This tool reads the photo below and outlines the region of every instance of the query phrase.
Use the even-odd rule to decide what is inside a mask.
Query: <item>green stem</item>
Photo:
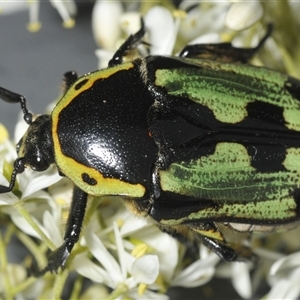
[[[24,281],[16,286],[12,289],[13,294],[15,295],[22,292],[24,290],[30,286],[38,280],[38,279],[34,277],[30,277],[28,278]]]
[[[122,283],[120,284],[119,284],[115,290],[111,293],[107,299],[108,300],[113,300],[117,298],[122,295],[123,295],[128,291],[128,287],[124,284]]]
[[[37,262],[39,266],[45,265],[47,262],[47,260],[45,256],[42,252],[40,248],[40,247],[37,246],[31,237],[20,231],[19,230],[16,234],[16,235],[18,238],[29,251],[30,251]]]
[[[69,274],[69,270],[68,269],[64,269],[63,271],[56,276],[54,285],[52,291],[53,291],[52,298],[54,300],[62,299],[61,298],[61,297],[65,283]]]
[[[3,279],[3,286],[5,298],[9,300],[14,298],[13,297],[12,290],[9,278],[8,270],[8,266],[6,252],[6,247],[4,241],[2,237],[1,230],[0,232],[0,274]]]
[[[80,293],[82,289],[83,279],[83,277],[79,275],[76,280],[74,284],[74,286],[71,294],[70,299],[79,299]]]
[[[21,200],[14,205],[15,208],[22,216],[28,223],[38,234],[43,241],[43,242],[47,244],[48,247],[52,250],[53,250],[56,248],[54,244],[52,242],[45,234],[36,223],[28,212],[24,206],[24,202],[25,201]]]

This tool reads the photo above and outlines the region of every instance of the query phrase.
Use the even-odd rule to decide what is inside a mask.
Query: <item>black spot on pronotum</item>
[[[85,79],[81,81],[75,85],[75,90],[78,90],[83,86],[90,80],[87,79]]]
[[[97,183],[97,182],[94,178],[90,177],[87,173],[82,173],[82,175],[81,176],[83,181],[89,185],[96,185]]]

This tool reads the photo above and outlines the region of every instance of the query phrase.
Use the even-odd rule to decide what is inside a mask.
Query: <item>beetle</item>
[[[25,97],[0,87],[0,98],[7,102],[20,104],[29,127],[17,146],[18,157],[15,162],[9,186],[0,186],[0,194],[12,191],[18,174],[28,167],[40,172],[54,164],[61,175],[70,178],[74,184],[73,198],[64,236],[64,243],[49,256],[48,265],[35,274],[39,277],[48,271],[56,271],[64,265],[79,237],[85,212],[88,195],[107,196],[116,196],[122,199],[130,211],[139,216],[150,217],[160,229],[188,244],[202,243],[226,261],[245,260],[253,258],[252,250],[240,241],[240,237],[247,238],[254,231],[272,231],[296,225],[300,219],[300,81],[287,75],[262,67],[251,66],[248,61],[261,47],[271,32],[270,27],[256,48],[235,48],[229,43],[185,46],[178,57],[154,56],[138,57],[126,62],[124,58],[142,42],[145,31],[144,25],[136,34],[130,36],[116,52],[105,69],[95,71],[78,78],[74,71],[65,74],[66,91],[50,115],[41,115],[34,120],[27,108]]]

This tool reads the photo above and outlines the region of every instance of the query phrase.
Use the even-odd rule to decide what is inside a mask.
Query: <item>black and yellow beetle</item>
[[[55,164],[60,174],[69,178],[75,183],[73,198],[64,238],[64,244],[50,255],[48,266],[36,275],[42,275],[48,270],[55,271],[65,263],[79,237],[84,216],[88,195],[120,196],[134,214],[151,217],[160,228],[181,240],[193,244],[200,241],[228,262],[250,258],[252,253],[237,237],[247,235],[254,231],[268,231],[296,224],[300,219],[300,82],[289,76],[268,69],[247,64],[248,59],[261,47],[269,33],[264,37],[256,48],[250,49],[235,48],[230,44],[204,45],[187,46],[178,57],[149,56],[136,58],[128,62],[123,61],[125,56],[141,42],[145,31],[143,26],[135,35],[129,37],[110,60],[108,68],[84,75],[78,79],[76,73],[66,73],[66,92],[53,110],[52,115],[42,115],[33,120],[27,109],[24,97],[1,88],[0,97],[9,103],[20,103],[29,128],[17,146],[18,158],[15,163],[9,186],[0,186],[0,194],[12,191],[18,174],[28,167],[40,172]]]

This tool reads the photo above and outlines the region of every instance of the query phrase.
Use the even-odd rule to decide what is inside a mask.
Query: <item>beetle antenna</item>
[[[29,125],[32,123],[32,113],[29,112],[26,105],[26,101],[25,97],[21,95],[5,89],[1,87],[0,88],[0,98],[6,102],[11,103],[19,103],[21,104],[21,108],[23,112],[23,117],[26,123]]]
[[[112,58],[108,63],[108,67],[112,67],[120,64],[123,62],[123,58],[127,53],[129,51],[136,48],[138,45],[142,43],[142,41],[141,41],[145,34],[145,25],[143,20],[141,17],[141,27],[138,32],[132,35],[132,34],[127,38],[125,42],[121,45]]]
[[[24,157],[16,159],[14,165],[14,169],[12,173],[10,183],[8,187],[0,185],[0,194],[5,193],[11,192],[14,186],[15,186],[16,178],[17,174],[19,174],[23,172],[25,167],[25,163],[26,161]]]

